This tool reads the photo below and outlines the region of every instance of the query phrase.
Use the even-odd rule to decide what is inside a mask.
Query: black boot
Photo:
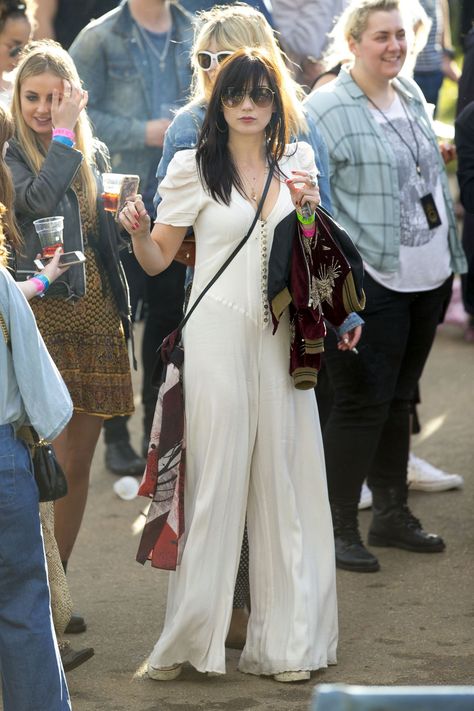
[[[369,531],[368,540],[369,545],[395,547],[416,552],[441,552],[446,548],[443,539],[438,535],[425,532],[420,521],[412,514],[407,504],[407,485],[383,488],[373,487],[373,502],[372,506],[373,518]]]
[[[371,554],[365,547],[362,542],[358,528],[357,515],[357,508],[350,505],[342,506],[331,503],[335,539],[336,567],[355,572],[377,572],[380,568],[379,563],[376,557]]]
[[[106,444],[105,457],[105,462],[107,469],[118,476],[141,476],[145,470],[146,460],[138,455],[128,441],[120,441],[116,442],[110,442]]]

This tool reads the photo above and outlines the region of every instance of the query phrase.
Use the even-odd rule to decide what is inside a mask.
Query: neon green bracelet
[[[297,217],[300,223],[304,225],[312,225],[315,221],[315,213],[313,213],[311,217],[307,218],[305,218],[297,211],[296,210]]]

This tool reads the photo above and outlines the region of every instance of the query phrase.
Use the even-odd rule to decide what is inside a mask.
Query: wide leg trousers
[[[181,564],[170,578],[165,626],[149,660],[154,667],[188,661],[199,671],[225,672],[225,640],[230,622],[233,595],[246,513],[250,548],[250,582],[252,606],[245,647],[239,665],[241,671],[257,674],[272,674],[289,670],[314,670],[336,662],[337,614],[333,539],[318,414],[313,391],[296,391],[289,373],[289,325],[285,318],[275,335],[242,310],[227,308],[207,297],[186,326],[184,383],[187,424],[187,465],[185,494],[186,538]]]

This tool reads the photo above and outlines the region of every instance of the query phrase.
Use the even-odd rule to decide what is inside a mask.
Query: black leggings
[[[424,292],[401,293],[386,289],[366,274],[365,283],[367,306],[363,314],[365,323],[357,354],[351,351],[338,351],[336,336],[331,332],[326,340],[324,361],[327,375],[334,393],[334,401],[323,428],[323,433],[330,502],[338,505],[357,505],[363,480],[367,477],[369,485],[377,487],[405,485],[408,458],[411,403],[433,342],[444,304],[451,291],[452,277],[437,289]]]

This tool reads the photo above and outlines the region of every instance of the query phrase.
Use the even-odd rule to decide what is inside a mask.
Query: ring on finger
[[[312,188],[316,187],[317,183],[315,176],[311,175],[309,177],[309,181]]]

